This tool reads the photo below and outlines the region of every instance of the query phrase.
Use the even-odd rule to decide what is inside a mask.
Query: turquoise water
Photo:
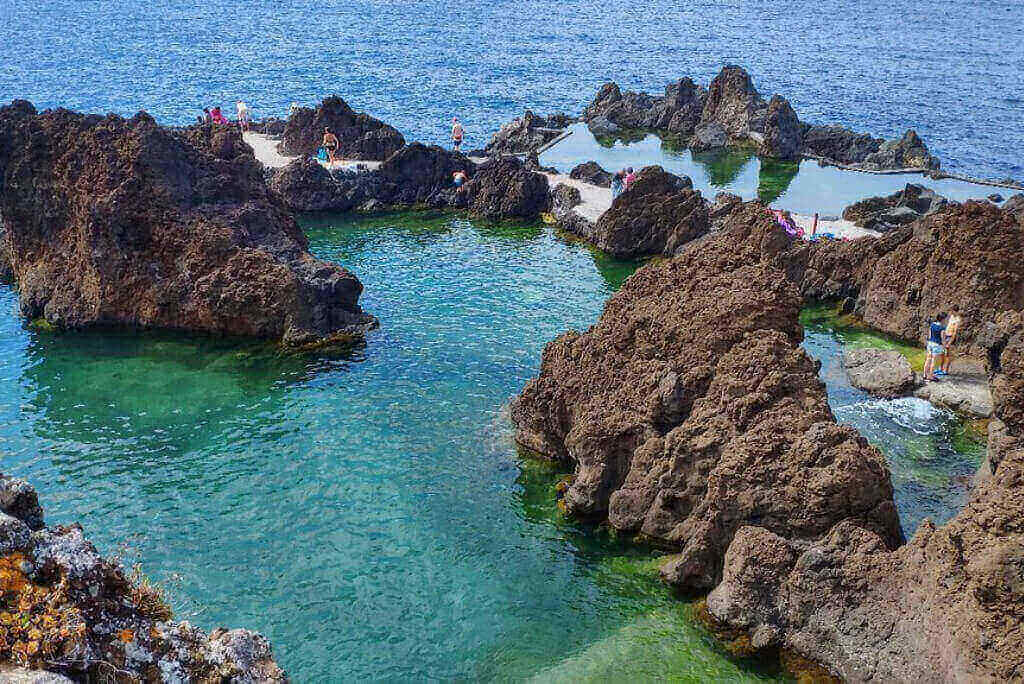
[[[651,0],[640,4],[609,0],[450,2],[443,0],[291,0],[224,0],[141,2],[130,0],[5,0],[0,3],[0,101],[24,96],[39,104],[129,115],[144,107],[165,124],[191,122],[204,105],[230,106],[240,96],[260,115],[286,113],[290,102],[313,103],[333,92],[398,127],[409,138],[431,143],[445,141],[450,117],[457,114],[466,123],[468,147],[482,147],[491,133],[523,110],[580,112],[604,81],[614,80],[627,89],[661,92],[667,82],[686,76],[705,84],[729,62],[748,67],[760,92],[785,94],[803,121],[841,124],[888,139],[914,126],[947,168],[985,177],[1024,176],[1024,116],[1024,5],[1018,0],[904,0],[794,0],[786,3]]]
[[[607,170],[613,171],[631,166],[637,169],[650,164],[657,164],[674,173],[689,176],[697,189],[709,198],[722,191],[734,193],[748,200],[757,198],[778,207],[805,214],[840,215],[845,207],[865,197],[888,195],[904,188],[907,183],[923,184],[951,200],[982,199],[998,189],[1005,197],[1009,191],[950,179],[934,180],[919,174],[868,174],[820,166],[816,161],[806,160],[798,164],[758,159],[753,149],[733,148],[696,154],[665,141],[652,134],[643,135],[637,140],[597,141],[584,124],[571,126],[572,134],[541,155],[542,164],[567,172],[582,160],[594,160]]]
[[[597,319],[604,301],[635,267],[557,238],[545,227],[475,224],[445,216],[396,215],[361,219],[322,217],[303,220],[315,254],[349,265],[367,285],[363,303],[383,324],[362,346],[336,357],[282,355],[271,346],[212,338],[106,332],[60,335],[26,329],[15,313],[16,293],[0,288],[0,449],[3,471],[29,478],[39,489],[51,523],[79,521],[104,552],[113,553],[124,543],[150,576],[167,584],[179,615],[207,628],[223,625],[255,628],[270,637],[280,661],[297,681],[465,679],[498,681],[773,680],[780,676],[769,664],[732,661],[690,618],[690,605],[674,597],[656,578],[657,554],[560,519],[554,504],[558,469],[518,457],[510,438],[506,403],[537,370],[543,344],[567,328],[584,328]],[[943,521],[958,507],[965,490],[952,480],[972,460],[953,449],[957,421],[936,411],[916,423],[847,387],[832,361],[843,341],[824,326],[809,328],[807,348],[821,359],[838,416],[857,425],[893,459],[900,509],[909,531],[926,514]]]

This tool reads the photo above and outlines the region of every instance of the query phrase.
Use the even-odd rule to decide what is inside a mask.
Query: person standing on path
[[[625,176],[624,181],[624,190],[628,191],[636,177],[636,175],[634,172],[633,167],[627,167]]]
[[[926,347],[927,355],[923,370],[923,376],[926,381],[939,381],[935,373],[936,367],[936,363],[941,363],[941,358],[945,352],[942,342],[946,327],[947,314],[944,311],[935,316],[935,319],[929,324],[929,338]]]
[[[611,182],[611,192],[613,201],[623,192],[623,172],[620,170],[613,175]]]
[[[459,151],[464,138],[464,130],[457,117],[453,117],[452,121],[451,136],[453,144],[453,150]]]
[[[325,127],[322,144],[326,151],[328,156],[328,165],[333,167],[336,161],[335,154],[339,144],[338,138]]]
[[[936,371],[936,375],[948,375],[952,361],[952,346],[955,342],[961,325],[961,317],[957,307],[953,307],[946,326],[943,337],[943,344],[944,352],[940,366],[940,370]]]
[[[241,131],[247,131],[249,126],[249,107],[241,100],[237,100],[236,105],[238,124]]]

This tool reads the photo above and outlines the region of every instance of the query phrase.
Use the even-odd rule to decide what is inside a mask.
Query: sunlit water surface
[[[59,335],[28,329],[16,314],[16,292],[0,288],[0,449],[3,471],[30,479],[40,491],[50,523],[78,521],[106,554],[126,543],[147,574],[167,584],[179,614],[208,629],[218,625],[250,627],[268,635],[282,664],[297,681],[464,679],[566,681],[619,681],[667,678],[683,681],[747,681],[779,678],[771,664],[732,661],[690,618],[691,607],[657,582],[657,554],[559,519],[554,503],[558,469],[519,459],[511,442],[506,403],[538,369],[542,345],[567,328],[583,329],[597,319],[604,301],[635,267],[563,241],[542,227],[477,225],[448,217],[397,215],[363,219],[317,218],[304,221],[315,253],[353,268],[367,287],[362,303],[383,322],[362,347],[339,357],[296,357],[239,341],[160,334],[92,333]],[[957,445],[958,421],[925,405],[870,400],[847,386],[834,363],[842,338],[822,322],[808,330],[806,348],[821,359],[838,417],[859,427],[892,458],[900,511],[909,532],[925,514],[944,521],[961,502],[965,489],[951,478],[972,469],[977,455]]]

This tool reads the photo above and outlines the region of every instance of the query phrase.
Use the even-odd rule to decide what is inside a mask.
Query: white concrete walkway
[[[282,168],[298,157],[281,155],[277,149],[278,139],[267,135],[253,132],[243,132],[243,140],[252,147],[256,159],[269,168]],[[371,170],[378,168],[382,162],[365,160],[338,160],[332,165],[324,162],[320,162],[322,166],[330,170],[357,170],[361,167]]]
[[[612,196],[610,188],[605,188],[571,178],[566,174],[560,174],[544,173],[552,190],[561,182],[577,189],[580,193],[581,203],[572,209],[595,225],[602,214],[612,206]]]

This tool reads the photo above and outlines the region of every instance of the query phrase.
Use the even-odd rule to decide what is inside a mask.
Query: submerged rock
[[[852,385],[873,395],[885,398],[893,398],[903,396],[914,388],[917,380],[908,360],[898,351],[867,348],[854,348],[845,350],[843,357],[843,364]]]
[[[640,170],[630,188],[613,200],[611,207],[599,217],[592,234],[582,236],[601,249],[619,257],[631,257],[660,254],[672,255],[684,244],[707,233],[710,227],[707,207],[700,193],[694,190],[690,178],[676,176],[657,166],[649,166]]]
[[[313,156],[322,143],[325,128],[330,130],[339,140],[338,154],[341,158],[382,161],[405,145],[405,140],[401,133],[389,125],[367,114],[355,112],[344,100],[337,96],[325,98],[315,109],[304,107],[296,109],[289,118],[281,134],[281,141],[278,146],[280,153],[286,156]]]
[[[0,660],[31,669],[13,673],[0,669],[0,677],[7,681],[63,682],[66,675],[77,681],[104,681],[115,674],[137,681],[193,681],[284,682],[288,679],[275,662],[267,639],[249,630],[216,630],[208,635],[185,622],[175,622],[161,592],[140,578],[131,576],[116,562],[102,558],[78,525],[47,527],[37,526],[41,516],[30,505],[28,517],[18,518],[26,509],[7,502],[36,501],[35,492],[23,481],[0,475],[0,514],[22,525],[22,532],[11,534],[11,526],[0,526],[0,594],[5,604],[17,606],[17,620],[5,620],[0,627]]]
[[[589,161],[578,165],[571,170],[569,176],[573,179],[577,179],[590,184],[610,188],[613,175],[604,169],[595,161]]]
[[[58,110],[36,114],[30,104],[22,102],[0,109],[0,214],[3,226],[0,243],[11,276],[18,284],[22,315],[67,328],[114,325],[164,328],[255,336],[302,344],[361,334],[376,322],[357,305],[363,287],[351,272],[310,255],[307,240],[290,212],[266,186],[261,167],[235,128],[206,125],[175,131],[158,126],[145,112],[127,120],[113,115],[103,117]]]

